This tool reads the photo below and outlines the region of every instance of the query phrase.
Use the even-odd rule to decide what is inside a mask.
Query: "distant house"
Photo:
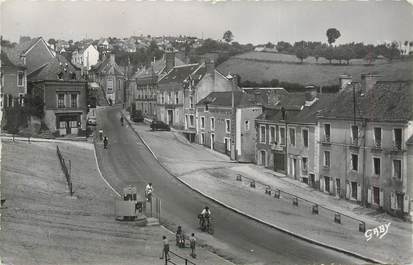
[[[99,58],[99,52],[94,46],[90,44],[86,49],[77,50],[72,53],[72,58],[71,62],[78,67],[82,67],[86,69],[86,70],[90,70],[90,68],[98,62]]]
[[[124,96],[125,90],[125,74],[116,62],[115,59],[115,54],[109,54],[109,56],[106,56],[103,61],[98,63],[91,68],[90,73],[90,78],[94,81],[98,83],[103,89],[105,93],[107,100],[113,103],[123,103],[125,100]]]
[[[30,74],[42,67],[55,57],[55,56],[45,41],[41,37],[22,41],[14,47],[2,47],[2,77],[1,96],[2,106],[5,107],[13,106],[16,102],[22,104],[27,91],[27,81]]]
[[[97,42],[99,43],[97,44],[99,48],[108,50],[110,47],[110,45],[107,39],[103,38],[105,39],[101,39]]]
[[[188,64],[179,66],[175,66],[175,56],[173,52],[168,52],[166,55],[166,70],[171,69],[159,79],[158,84],[157,115],[157,119],[162,121],[178,129],[184,129],[184,111],[183,107],[184,103],[184,91],[185,81],[191,76],[198,75],[201,71],[205,72],[205,67],[199,64]]]
[[[196,105],[196,109],[198,117],[197,130],[197,137],[198,143],[217,151],[228,155],[233,160],[241,162],[255,162],[255,140],[256,134],[254,121],[262,112],[262,102],[253,95],[247,93],[241,90],[235,84],[232,92],[212,92]]]
[[[20,58],[15,58],[12,54],[8,54],[2,51],[1,56],[1,81],[0,85],[1,97],[0,105],[1,109],[5,108],[12,107],[16,104],[23,105],[24,103],[24,98],[27,93],[27,74],[25,61]]]
[[[57,55],[42,67],[28,75],[29,82],[28,87],[28,93],[34,96],[39,96],[44,99],[44,110],[45,114],[44,121],[49,130],[54,133],[58,133],[60,137],[68,134],[75,135],[84,135],[86,128],[87,104],[87,82],[80,80],[80,74],[74,66],[61,55]]]
[[[214,61],[208,60],[205,64],[205,71],[197,72],[197,75],[190,75],[184,82],[184,112],[185,120],[183,133],[189,141],[194,142],[196,138],[197,130],[196,124],[200,121],[196,111],[196,106],[200,101],[213,92],[219,92],[232,91],[233,86],[232,81],[228,79],[222,74],[215,69]]]

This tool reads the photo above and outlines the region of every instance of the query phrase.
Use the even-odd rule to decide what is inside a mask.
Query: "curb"
[[[101,178],[105,183],[108,187],[109,186],[112,191],[120,198],[123,197],[112,187],[114,186],[111,186],[109,182],[104,178],[99,166],[97,157],[97,153],[96,148],[94,143],[93,145],[94,155],[97,169],[98,169],[99,174]]]
[[[131,125],[128,119],[127,120],[130,126],[133,131],[144,144],[149,151],[153,154],[155,159],[160,165],[166,171],[180,182],[192,190],[200,194],[210,200],[226,208],[257,222],[278,230],[292,236],[310,243],[320,246],[342,253],[364,260],[368,262],[382,264],[386,264],[386,262],[381,261],[364,256],[357,253],[351,252],[347,250],[329,245],[292,232],[286,229],[282,228],[250,215],[244,212],[230,206],[212,197],[193,187],[189,184],[177,176],[162,164],[151,149],[142,138],[138,133]],[[122,113],[123,117],[125,115]]]
[[[30,142],[57,142],[68,143],[72,142],[89,143],[87,139],[64,139],[46,138],[30,137]],[[29,142],[28,137],[15,136],[15,140],[21,141],[25,141]],[[9,140],[13,139],[13,137],[8,135],[0,135],[0,138],[3,139],[9,139]]]

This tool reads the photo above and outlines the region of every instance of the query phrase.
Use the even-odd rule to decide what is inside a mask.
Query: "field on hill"
[[[353,76],[353,80],[359,81],[361,73],[370,73],[379,74],[382,80],[413,80],[413,60],[399,60],[391,62],[384,60],[378,60],[372,65],[365,65],[365,61],[361,60],[352,60],[349,65],[345,64],[328,64],[324,58],[320,58],[318,64],[313,57],[306,59],[302,65],[295,56],[291,55],[259,52],[250,52],[244,54],[238,55],[231,58],[218,66],[218,70],[224,74],[231,73],[235,73],[241,75],[241,80],[246,80],[258,82],[275,79],[286,82],[297,83],[305,85],[311,84],[320,85],[337,85],[339,75],[344,74],[349,74]]]

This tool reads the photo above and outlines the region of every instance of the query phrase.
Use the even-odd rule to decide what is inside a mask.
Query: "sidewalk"
[[[74,196],[69,195],[67,185],[56,155],[56,143],[44,142],[35,142],[29,143],[20,141],[12,142],[3,140],[1,161],[2,171],[1,187],[2,196],[6,201],[1,210],[0,257],[3,264],[118,264],[131,265],[164,264],[164,260],[159,259],[162,246],[162,235],[166,235],[169,239],[171,250],[197,264],[214,264],[227,265],[231,263],[213,254],[204,248],[197,248],[197,259],[189,258],[190,250],[175,248],[175,237],[171,232],[160,226],[139,227],[133,222],[123,222],[115,221],[114,210],[115,195],[99,176],[93,153],[93,145],[81,142],[59,143],[59,147],[64,157],[71,160]]]
[[[413,260],[412,243],[412,228],[410,224],[384,214],[378,214],[373,210],[317,191],[304,184],[255,165],[233,163],[226,157],[197,144],[190,144],[181,139],[182,136],[174,132],[151,132],[148,125],[134,124],[133,127],[139,134],[162,164],[181,180],[193,188],[227,206],[263,222],[303,238],[350,253],[373,260],[385,263],[411,264]],[[388,233],[381,239],[374,237],[368,242],[364,234],[358,231],[359,222],[341,215],[341,224],[334,223],[334,213],[320,208],[318,215],[312,215],[311,210],[312,204],[299,202],[298,206],[292,206],[292,197],[282,194],[281,200],[265,194],[265,186],[256,183],[256,188],[251,188],[245,179],[241,182],[236,180],[237,173],[270,186],[303,198],[340,213],[366,222],[366,230],[391,222]]]

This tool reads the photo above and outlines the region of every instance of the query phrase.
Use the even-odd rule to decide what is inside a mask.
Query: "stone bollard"
[[[270,186],[266,186],[265,190],[265,194],[271,195],[271,187]]]
[[[242,176],[239,174],[236,175],[236,180],[238,181],[242,181]]]
[[[278,189],[274,191],[274,198],[280,199],[280,190]]]
[[[293,204],[294,206],[298,206],[298,199],[299,198],[295,197],[293,199]]]
[[[339,213],[335,213],[334,218],[334,222],[340,224],[341,224],[341,214]]]
[[[316,204],[312,206],[312,214],[319,214],[319,212],[318,205]]]
[[[361,221],[359,223],[359,232],[365,233],[364,232],[366,231],[365,222]]]
[[[255,182],[253,179],[250,183],[250,187],[255,188],[256,187]]]

